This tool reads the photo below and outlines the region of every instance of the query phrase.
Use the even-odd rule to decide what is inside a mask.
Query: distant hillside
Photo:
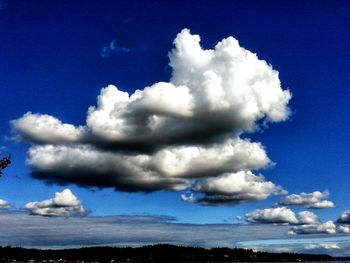
[[[1,262],[11,262],[12,260],[28,262],[30,260],[34,260],[34,262],[53,262],[57,261],[76,262],[124,262],[157,262],[161,263],[174,262],[270,262],[299,261],[331,261],[335,259],[328,255],[295,254],[293,253],[278,253],[256,252],[252,250],[241,249],[219,248],[206,249],[197,247],[187,247],[162,244],[157,245],[147,246],[137,248],[125,247],[126,248],[110,247],[91,247],[75,249],[48,250],[30,249],[11,247],[0,247],[0,258]]]

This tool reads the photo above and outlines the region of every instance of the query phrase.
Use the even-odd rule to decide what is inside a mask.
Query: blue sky
[[[350,142],[347,137],[350,131],[348,116],[350,54],[349,50],[350,28],[348,17],[350,5],[347,1],[295,1],[291,3],[272,1],[224,1],[199,4],[194,1],[175,1],[166,3],[159,1],[27,1],[7,0],[0,3],[0,85],[2,101],[0,105],[0,142],[2,156],[11,153],[13,162],[0,179],[0,198],[11,204],[11,208],[1,212],[9,216],[18,215],[31,221],[40,220],[57,220],[56,216],[43,219],[39,215],[27,217],[28,212],[36,214],[35,210],[26,206],[29,202],[48,200],[65,189],[71,190],[65,197],[73,195],[78,198],[67,213],[89,211],[87,218],[110,216],[169,216],[184,224],[241,224],[253,227],[262,222],[276,223],[274,218],[244,216],[258,209],[269,214],[267,209],[284,206],[292,211],[300,222],[298,213],[305,210],[317,214],[321,222],[335,221],[350,208],[350,180],[346,174],[350,167],[349,156]],[[67,141],[70,136],[64,128],[59,141],[53,131],[47,139],[47,128],[40,128],[35,134],[31,133],[43,120],[39,116],[50,116],[61,122],[74,125],[74,133],[79,126],[86,126],[88,107],[97,105],[97,99],[102,89],[110,85],[130,94],[160,82],[179,86],[188,82],[182,74],[186,64],[178,46],[173,43],[175,38],[184,45],[189,43],[179,38],[194,38],[199,35],[202,49],[213,49],[218,42],[231,36],[238,40],[240,46],[257,55],[258,59],[268,62],[263,69],[267,75],[276,70],[281,84],[273,93],[273,107],[278,107],[279,118],[269,110],[262,111],[263,117],[254,119],[255,124],[275,118],[259,130],[248,131],[246,119],[239,119],[226,130],[214,131],[214,137],[208,139],[206,131],[210,128],[205,119],[207,109],[221,104],[224,99],[215,99],[218,94],[214,87],[209,97],[196,97],[202,104],[196,106],[203,126],[189,135],[190,139],[176,138],[168,133],[174,126],[184,124],[173,116],[164,132],[133,146],[144,130],[142,124],[136,121],[135,136],[127,134],[127,142],[107,140],[109,130],[105,128],[98,134],[92,131],[101,117],[92,120],[93,124],[83,132],[83,141]],[[207,150],[224,142],[221,137],[243,140],[241,155],[254,144],[258,152],[264,151],[272,163],[262,157],[261,164],[251,164],[252,168],[244,167],[243,171],[252,171],[255,175],[243,179],[255,186],[257,180],[262,180],[263,196],[250,189],[232,195],[235,182],[227,173],[234,174],[241,171],[235,167],[220,173],[202,175],[210,169],[196,175],[189,173],[190,179],[176,176],[161,182],[152,190],[145,186],[142,173],[132,182],[123,179],[124,174],[114,171],[111,163],[101,163],[112,170],[102,172],[83,165],[77,170],[65,170],[71,160],[62,160],[53,171],[41,163],[47,157],[31,156],[27,152],[40,146],[68,147],[72,150],[85,144],[96,149],[98,154],[116,153],[124,159],[141,154],[150,155],[168,147],[196,146]],[[153,103],[149,96],[141,106],[141,113],[130,106],[130,116],[138,120],[148,111],[155,115],[174,102],[178,112],[188,118],[185,111],[186,99],[182,92],[161,104]],[[279,187],[305,202],[299,205],[286,202]],[[319,202],[328,201],[334,204],[322,209],[313,209],[316,190],[320,192]],[[229,119],[225,114],[212,122],[219,126]],[[280,215],[284,223],[293,224],[290,216]],[[192,75],[190,86],[196,87],[195,79],[202,71]],[[295,238],[281,231],[280,236],[271,238]],[[189,182],[190,186],[177,188],[182,180]],[[250,66],[240,75],[250,77]],[[214,72],[220,72],[214,64],[207,66]],[[244,160],[235,160],[240,164],[251,159],[249,153]],[[350,221],[349,215],[341,222],[346,226]],[[220,156],[208,163],[220,163]],[[276,85],[271,75],[266,81]],[[290,100],[286,94],[288,89],[293,96]],[[222,72],[222,80],[231,78]],[[31,120],[23,116],[31,111]],[[130,152],[126,144],[137,149]],[[195,141],[204,136],[205,142]],[[207,181],[208,177],[222,180]],[[235,96],[231,106],[240,98]],[[26,159],[31,160],[31,165],[26,165]],[[181,195],[187,198],[187,202],[181,199]],[[3,236],[2,244],[8,240]],[[223,190],[228,187],[229,194]],[[68,150],[62,154],[68,156]]]

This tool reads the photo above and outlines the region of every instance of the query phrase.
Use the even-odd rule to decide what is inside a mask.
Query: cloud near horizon
[[[72,193],[70,189],[65,189],[61,192],[56,192],[53,198],[39,202],[30,202],[25,205],[25,209],[30,212],[31,215],[36,215],[54,217],[65,217],[77,215],[81,216],[83,215],[87,215],[88,211],[83,207],[80,200]]]
[[[319,218],[315,213],[308,211],[302,211],[296,214],[295,212],[290,209],[286,207],[275,207],[273,208],[257,209],[245,215],[245,221],[252,224],[279,225],[287,225],[292,226],[287,233],[289,235],[296,235],[331,234],[346,234],[350,233],[350,229],[349,222],[345,220],[349,211],[345,211],[341,216],[336,222],[330,220],[326,222],[322,223]],[[340,219],[343,218],[343,221]]]
[[[191,34],[187,28],[179,33],[174,41],[175,47],[169,54],[172,76],[169,82],[159,82],[130,94],[112,85],[102,88],[97,100],[97,105],[89,107],[85,125],[79,126],[65,123],[53,116],[28,112],[18,119],[11,122],[18,138],[33,144],[29,149],[27,163],[31,166],[33,177],[62,184],[73,183],[83,186],[104,187],[112,187],[118,190],[131,192],[138,191],[149,192],[161,190],[180,190],[189,189],[203,197],[196,198],[194,203],[215,205],[262,200],[271,195],[287,193],[280,187],[251,172],[272,165],[262,144],[239,137],[244,133],[252,133],[260,129],[268,123],[284,121],[289,117],[288,103],[291,98],[291,92],[282,89],[278,74],[266,61],[261,60],[253,53],[241,47],[236,39],[229,37],[219,42],[214,49],[204,50],[200,45],[200,36]]]
[[[317,215],[309,211],[300,211],[297,215],[290,209],[286,207],[274,207],[276,208],[257,209],[254,211],[245,215],[245,221],[256,224],[269,224],[302,225],[319,224],[320,221]]]
[[[293,227],[288,233],[290,235],[299,235],[318,234],[336,234],[337,232],[337,227],[334,223],[333,221],[326,221],[328,222],[318,224],[302,225]]]
[[[7,209],[11,207],[10,203],[8,201],[1,199],[0,200],[0,209]]]
[[[342,248],[338,245],[340,244],[308,244],[310,245],[306,245],[305,248],[307,250],[330,250],[338,249]]]
[[[166,243],[191,246],[212,247],[235,247],[236,242],[268,238],[282,238],[286,230],[286,226],[274,226],[223,224],[183,224],[179,223],[173,218],[165,216],[138,215],[130,216],[122,215],[114,216],[70,217],[55,217],[33,216],[29,215],[24,212],[4,211],[0,211],[2,231],[1,232],[0,246],[17,246],[47,248],[83,246],[138,246],[162,243]],[[38,235],[38,233],[45,233],[45,235]]]
[[[337,238],[341,238],[343,252],[342,255],[349,255],[350,236],[338,235],[309,238],[302,236],[289,236],[287,240],[285,233],[290,226],[278,225],[277,226],[256,224],[252,225],[232,224],[180,224],[173,218],[165,216],[138,215],[130,216],[123,215],[115,216],[71,217],[54,217],[32,216],[22,212],[4,210],[0,212],[2,229],[0,242],[0,246],[18,246],[43,248],[47,249],[89,246],[138,246],[165,243],[189,246],[214,247],[224,247],[259,248],[265,251],[278,251],[287,249],[291,252],[304,252],[305,246],[311,243],[336,243],[340,242]],[[38,232],[46,234],[38,236]],[[277,245],[275,240],[281,240]],[[339,251],[337,248],[334,252]]]
[[[281,187],[276,185],[269,181],[266,181],[262,175],[258,176],[249,171],[242,171],[235,173],[227,173],[215,178],[212,178],[196,181],[190,189],[195,193],[201,193],[205,196],[197,197],[192,193],[188,195],[184,194],[182,196],[182,200],[189,202],[205,205],[221,205],[238,204],[249,201],[257,201],[265,199],[271,195],[279,195],[288,193]]]
[[[332,208],[335,206],[333,202],[328,200],[329,196],[330,195],[328,191],[321,192],[319,191],[315,191],[311,193],[292,194],[287,196],[278,204],[283,205],[290,205],[288,206],[294,205],[305,206],[309,208],[320,209]]]
[[[350,210],[347,210],[343,212],[340,216],[337,221],[338,223],[349,224],[350,226]]]

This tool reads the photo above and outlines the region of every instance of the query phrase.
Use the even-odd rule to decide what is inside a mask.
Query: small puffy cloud
[[[298,213],[299,223],[300,224],[310,225],[311,224],[319,224],[320,222],[320,221],[317,215],[309,211],[303,211]]]
[[[243,133],[250,133],[259,129],[261,123],[285,121],[289,116],[288,102],[291,98],[290,92],[282,88],[277,72],[265,61],[259,59],[257,55],[241,47],[236,39],[230,37],[222,40],[213,49],[205,50],[200,46],[200,36],[191,34],[187,28],[179,33],[174,41],[175,48],[169,54],[172,76],[169,82],[158,82],[129,94],[112,85],[103,88],[97,98],[97,104],[88,108],[85,125],[81,126],[65,123],[53,116],[28,112],[18,119],[11,122],[18,138],[31,143],[27,161],[31,168],[33,176],[50,182],[73,183],[84,186],[111,187],[124,191],[132,191],[183,190],[193,185],[192,191],[203,196],[199,198],[191,195],[182,199],[202,204],[237,203],[264,199],[271,195],[284,193],[283,189],[259,176],[254,175],[251,171],[263,168],[272,164],[261,144],[240,138]],[[106,48],[105,52],[125,51],[113,40]]]
[[[274,224],[298,224],[299,222],[294,212],[291,210],[285,207],[278,207],[276,208],[258,209],[252,212],[245,215],[246,222],[247,221],[253,223]]]
[[[340,246],[337,244],[308,244],[310,245],[306,245],[305,248],[307,250],[329,250],[340,249]]]
[[[118,43],[116,39],[113,39],[109,44],[109,45],[104,46],[101,51],[101,54],[100,54],[102,58],[107,58],[111,57],[114,53],[121,52],[126,53],[131,51],[130,49],[125,47],[121,47]]]
[[[293,211],[288,208],[284,207],[275,207],[277,208],[259,209],[245,215],[245,220],[252,223],[276,224],[290,224],[297,225],[295,224],[302,225],[319,224],[320,221],[317,215],[309,211],[304,211],[300,212],[296,215]]]
[[[320,224],[302,225],[293,227],[288,233],[288,234],[293,235],[302,234],[334,234],[337,232],[337,228],[333,221],[327,221],[327,222]]]
[[[349,224],[350,224],[350,210],[346,210],[348,211],[344,211],[340,216],[337,221],[338,223]]]
[[[11,206],[6,200],[0,199],[0,209],[7,209],[11,207]]]
[[[234,218],[238,221],[242,221],[243,219],[243,217],[241,216],[237,216]]]
[[[54,197],[50,199],[39,202],[31,202],[26,204],[25,207],[32,215],[49,216],[65,216],[65,217],[73,215],[86,215],[87,211],[81,204],[80,200],[78,200],[76,196],[69,189],[65,189],[61,192],[56,192]]]
[[[344,225],[339,225],[338,228],[338,232],[341,233],[350,233],[350,226]]]
[[[244,202],[262,200],[272,195],[284,194],[285,190],[269,181],[266,181],[264,177],[255,175],[251,172],[240,171],[242,172],[224,174],[218,177],[196,181],[192,187],[193,192],[204,194],[202,197],[195,197],[193,194],[189,195],[183,195],[181,200],[206,205],[214,205],[237,204]]]
[[[322,192],[318,191],[313,191],[315,192],[309,193],[294,194],[286,196],[280,203],[280,205],[296,205],[305,206],[309,208],[314,208],[319,209],[330,208],[334,207],[334,203],[332,201],[326,200],[325,199],[329,198],[329,192],[327,191]]]

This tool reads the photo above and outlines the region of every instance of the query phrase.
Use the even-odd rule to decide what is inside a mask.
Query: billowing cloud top
[[[263,60],[259,60],[256,55],[239,46],[238,41],[232,37],[223,40],[217,44],[214,50],[204,50],[200,47],[198,35],[191,35],[188,29],[184,29],[177,36],[174,42],[176,47],[170,54],[170,64],[173,69],[171,82],[161,82],[134,92],[130,95],[111,85],[101,90],[98,100],[97,107],[90,107],[87,119],[87,127],[90,135],[95,136],[101,143],[112,142],[119,146],[127,144],[136,145],[146,145],[150,147],[167,144],[184,144],[196,141],[208,142],[212,138],[227,133],[247,131],[254,131],[257,125],[257,121],[263,118],[267,121],[277,122],[287,119],[289,112],[287,105],[291,97],[290,92],[281,88],[277,72]],[[63,124],[52,116],[32,114],[28,113],[20,119],[13,122],[14,127],[23,138],[32,141],[38,141],[50,144],[75,141],[80,142],[84,134],[83,130],[68,124]]]
[[[73,215],[85,215],[88,213],[81,204],[80,200],[78,200],[76,196],[69,189],[65,189],[61,192],[56,192],[54,197],[50,199],[39,202],[31,202],[26,204],[25,207],[32,215],[51,216],[65,216],[65,217]]]
[[[102,89],[97,99],[97,105],[89,107],[85,126],[79,126],[63,123],[53,116],[29,113],[11,122],[18,137],[32,143],[29,153],[28,162],[32,169],[34,177],[61,183],[74,183],[85,186],[112,187],[125,191],[181,190],[191,187],[192,191],[204,194],[204,199],[196,203],[235,203],[264,199],[273,194],[285,193],[282,188],[266,181],[263,176],[256,176],[250,171],[265,167],[271,164],[262,145],[239,137],[243,132],[255,132],[259,127],[259,123],[278,122],[287,119],[289,115],[288,103],[291,97],[290,91],[282,89],[278,74],[267,62],[261,60],[253,53],[241,47],[236,39],[230,37],[222,40],[211,50],[201,49],[199,35],[192,35],[188,29],[183,29],[174,40],[175,48],[169,53],[172,76],[169,82],[159,82],[130,94],[110,85]],[[236,182],[240,182],[238,187],[233,186]]]

